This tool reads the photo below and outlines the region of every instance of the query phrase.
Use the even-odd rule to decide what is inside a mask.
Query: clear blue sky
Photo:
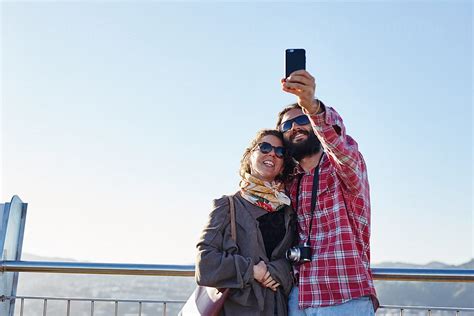
[[[23,251],[43,255],[98,261],[186,264],[194,261],[194,246],[210,210],[212,199],[237,191],[239,159],[257,129],[273,127],[278,110],[295,99],[280,90],[285,48],[306,48],[308,69],[317,79],[317,96],[342,114],[349,134],[357,140],[368,165],[372,199],[372,262],[397,261],[424,263],[435,260],[458,264],[473,258],[473,149],[472,76],[473,7],[471,2],[407,2],[289,3],[137,2],[36,2],[1,2],[1,199],[4,203],[15,193],[30,204]]]

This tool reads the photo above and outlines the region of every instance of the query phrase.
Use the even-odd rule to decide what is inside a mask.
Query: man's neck
[[[305,172],[309,172],[317,166],[320,160],[323,153],[323,152],[322,148],[319,152],[310,156],[305,157],[299,161],[299,163],[302,168]]]

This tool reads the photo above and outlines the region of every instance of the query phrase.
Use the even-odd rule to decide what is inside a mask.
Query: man
[[[286,108],[279,114],[277,127],[284,135],[285,144],[298,164],[295,169],[293,180],[289,182],[287,187],[294,208],[298,215],[298,226],[300,245],[309,242],[312,253],[311,260],[296,266],[296,278],[298,285],[293,288],[289,300],[289,315],[374,315],[378,303],[370,269],[370,200],[366,166],[356,142],[346,134],[342,119],[336,111],[315,98],[315,79],[305,70],[294,71],[288,78],[281,80],[283,90],[297,96],[297,103]]]

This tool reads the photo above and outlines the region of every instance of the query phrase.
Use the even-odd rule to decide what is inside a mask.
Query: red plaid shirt
[[[366,165],[355,141],[346,134],[342,119],[334,109],[326,106],[326,111],[310,117],[311,124],[324,149],[319,169],[319,185],[311,235],[312,261],[299,266],[299,308],[304,308],[336,305],[362,296],[371,295],[376,310],[378,303],[370,269],[370,199]],[[300,244],[307,240],[311,217],[311,201],[314,169],[307,173],[298,165],[295,170],[295,177],[288,187],[293,206],[297,205],[296,200],[298,180],[302,175],[297,211]]]

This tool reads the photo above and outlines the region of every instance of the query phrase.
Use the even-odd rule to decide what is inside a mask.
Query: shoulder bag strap
[[[232,196],[228,196],[230,209],[230,214],[231,220],[230,218],[231,228],[231,235],[233,240],[236,241],[236,230],[235,215],[235,211],[234,200]]]

